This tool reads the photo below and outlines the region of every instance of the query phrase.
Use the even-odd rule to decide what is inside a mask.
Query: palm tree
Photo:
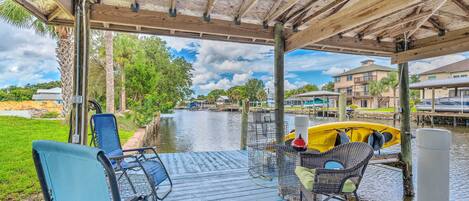
[[[398,86],[399,82],[397,74],[397,72],[391,72],[386,76],[388,77],[383,78],[381,81],[385,88],[387,88],[384,90],[387,91],[386,89],[389,89],[389,88],[393,90],[393,94],[394,108],[396,114],[397,112],[397,100],[396,93]]]
[[[114,73],[113,52],[113,33],[110,31],[105,31],[104,33],[105,57],[105,61],[106,65],[105,69],[106,75],[106,111],[109,113],[114,113],[115,106],[114,103]]]
[[[0,18],[11,24],[21,28],[33,28],[38,34],[49,35],[57,39],[56,55],[59,66],[59,70],[61,75],[63,106],[62,114],[65,116],[69,113],[71,106],[71,99],[73,91],[73,31],[71,28],[62,26],[48,26],[33,16],[21,6],[12,0],[4,0],[0,2]]]
[[[369,88],[369,93],[373,98],[375,101],[372,102],[377,103],[378,103],[378,105],[373,105],[373,108],[378,108],[380,100],[381,100],[382,94],[383,90],[384,92],[385,87],[381,82],[374,80],[375,81],[371,81],[368,86]]]

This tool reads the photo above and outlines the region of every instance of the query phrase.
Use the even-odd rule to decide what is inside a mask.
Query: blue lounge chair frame
[[[162,200],[166,198],[172,190],[173,184],[171,179],[161,159],[157,153],[156,147],[144,147],[124,150],[121,146],[120,141],[116,117],[112,114],[101,114],[93,114],[90,120],[90,125],[92,132],[92,139],[90,143],[92,143],[96,146],[104,151],[106,156],[110,159],[115,172],[123,173],[119,176],[118,181],[124,176],[129,183],[134,193],[138,193],[133,183],[128,174],[128,170],[134,170],[136,171],[141,170],[144,174],[150,186],[152,195],[155,200]],[[113,122],[112,127],[106,128],[108,132],[111,130],[113,139],[106,139],[111,142],[105,143],[104,135],[97,128],[96,118],[107,118]],[[159,185],[167,179],[169,183],[169,189],[160,196],[157,191]],[[156,162],[156,165],[160,165],[160,169],[156,172],[152,171],[150,174],[151,165],[148,165],[150,161]],[[128,153],[131,152],[137,152],[137,154],[133,154],[124,155],[124,153]],[[160,179],[156,176],[162,176],[163,179]],[[145,154],[145,152],[150,152],[150,154]],[[110,135],[105,137],[111,137]]]
[[[39,181],[43,192],[44,200],[48,201],[59,200],[68,200],[72,201],[79,200],[107,200],[120,201],[121,199],[116,177],[114,171],[110,162],[102,150],[95,148],[72,144],[68,144],[50,141],[34,141],[33,144],[32,154]],[[133,201],[146,199],[142,196],[134,195],[129,199]],[[91,177],[94,181],[89,181]]]

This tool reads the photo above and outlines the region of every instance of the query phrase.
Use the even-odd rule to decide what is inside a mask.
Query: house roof
[[[469,71],[469,59],[467,59],[447,65],[431,70],[423,72],[419,75],[427,75],[441,73],[452,73],[456,72]]]
[[[32,100],[40,101],[45,100],[61,101],[62,99],[61,94],[35,94],[32,96]]]
[[[379,65],[372,63],[370,64],[365,64],[358,67],[354,68],[350,70],[339,74],[333,77],[335,77],[349,75],[363,73],[373,71],[387,71],[391,72],[392,71],[396,71],[396,69],[389,67]]]
[[[460,78],[451,78],[445,79],[431,80],[427,80],[411,84],[410,84],[409,88],[412,89],[417,89],[434,88],[436,89],[441,88],[445,88],[464,87],[469,87],[469,78],[467,77],[464,77]]]
[[[58,87],[54,88],[48,89],[38,89],[36,94],[60,94],[62,93],[62,89]]]
[[[331,96],[339,96],[340,94],[336,92],[326,91],[310,91],[305,93],[294,95],[293,97],[303,98],[308,97],[314,97]]]

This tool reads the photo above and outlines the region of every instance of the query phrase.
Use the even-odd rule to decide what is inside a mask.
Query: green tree
[[[331,81],[325,84],[321,87],[321,90],[326,91],[334,91],[334,82]]]
[[[296,89],[294,89],[286,91],[285,96],[287,98],[291,97],[291,96],[308,92],[312,91],[316,91],[320,89],[315,85],[313,84],[307,84],[303,86]]]
[[[73,91],[72,86],[73,88],[73,58],[74,54],[73,49],[73,32],[70,27],[62,26],[48,26],[33,16],[21,6],[13,0],[2,0],[0,3],[0,18],[11,24],[21,28],[33,28],[38,34],[47,34],[57,39],[56,56],[60,67],[59,70],[61,74],[61,83],[64,105],[62,113],[65,115],[69,112],[71,105],[71,98]]]
[[[369,94],[373,97],[374,101],[373,102],[378,104],[378,105],[373,105],[373,108],[377,108],[379,104],[382,98],[382,94],[384,90],[385,92],[386,87],[384,86],[382,82],[374,80],[374,81],[369,82],[369,86],[368,84],[369,90]]]
[[[212,102],[212,103],[216,101],[220,96],[222,96],[226,95],[226,94],[225,90],[221,89],[215,89],[211,91],[210,91],[207,96],[207,101]]]
[[[388,90],[386,89],[391,89],[393,91],[393,95],[394,107],[395,113],[397,113],[397,95],[396,93],[398,86],[399,83],[398,76],[397,72],[391,72],[389,73],[388,73],[387,77],[384,78],[380,81],[385,89],[386,92]]]
[[[245,91],[245,87],[243,86],[236,86],[232,87],[227,90],[227,94],[231,101],[235,102],[237,103],[244,98],[246,98]]]
[[[265,86],[262,80],[256,79],[250,79],[245,83],[244,88],[245,88],[246,98],[247,98],[251,101],[257,101],[259,100],[257,96],[258,92],[262,90],[264,90]]]
[[[120,80],[119,78],[120,98],[120,104],[119,108],[121,112],[125,111],[127,106],[126,86],[125,81],[126,81],[125,70],[126,66],[129,65],[135,55],[136,49],[138,46],[139,40],[136,34],[131,34],[119,33],[114,38],[113,42],[115,47],[113,51],[113,57],[116,62],[117,66],[119,66],[119,74]]]

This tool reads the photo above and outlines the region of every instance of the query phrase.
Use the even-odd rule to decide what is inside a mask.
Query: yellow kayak
[[[376,150],[394,145],[400,143],[400,130],[393,127],[382,124],[356,121],[348,121],[344,122],[336,122],[317,125],[308,128],[308,136],[307,145],[308,149],[323,152],[328,150],[340,144],[348,142],[362,142],[369,143]],[[284,136],[285,143],[289,145],[294,138],[295,140],[295,134],[294,131]]]

